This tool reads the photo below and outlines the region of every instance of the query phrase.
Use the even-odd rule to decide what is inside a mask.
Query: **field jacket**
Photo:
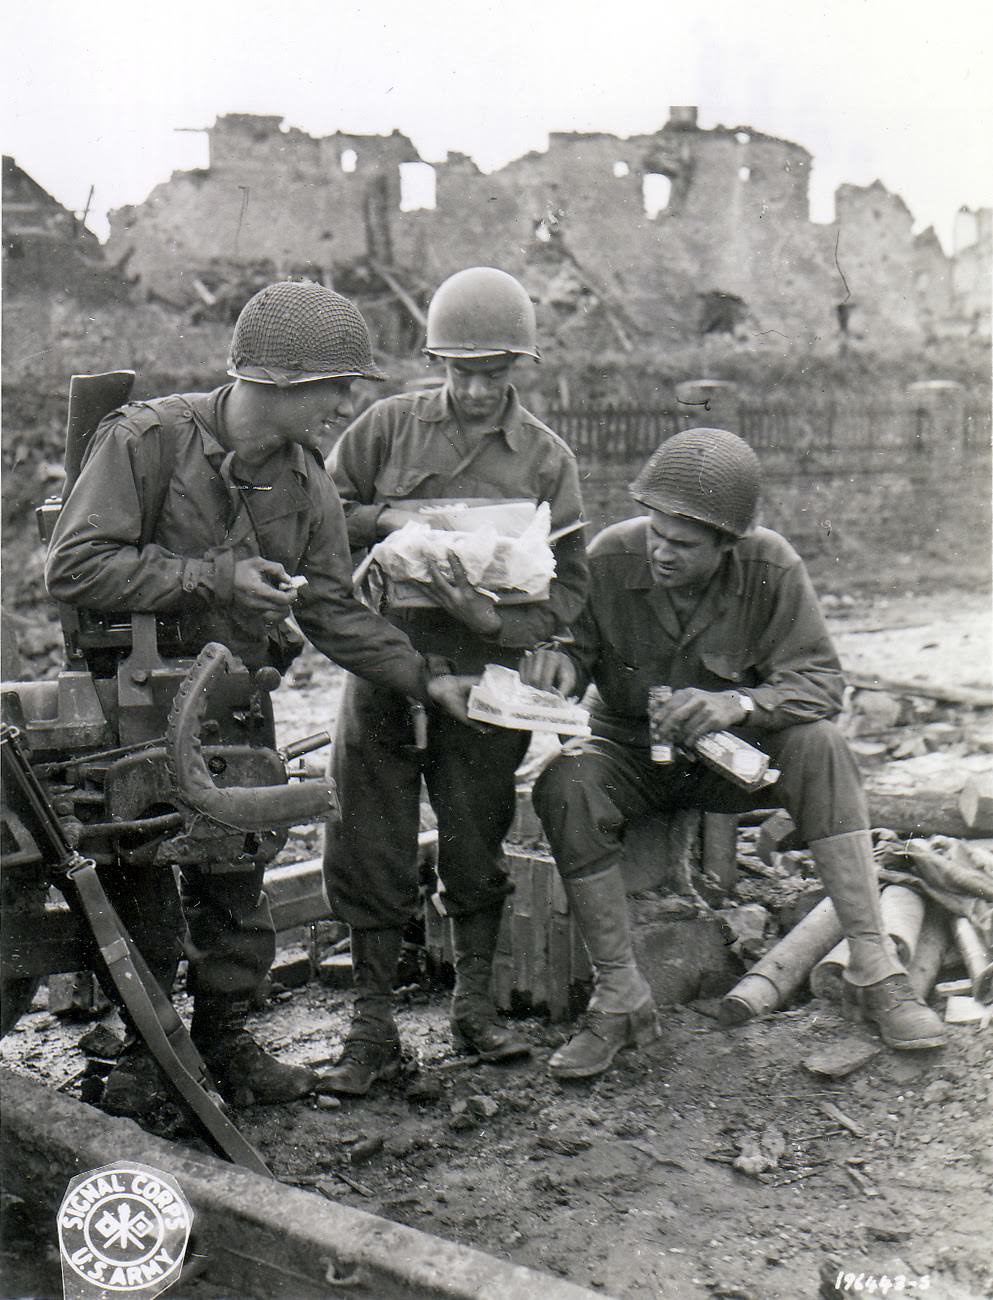
[[[349,546],[341,505],[319,457],[289,444],[263,467],[264,481],[249,483],[234,475],[233,456],[217,438],[230,384],[206,394],[177,395],[124,407],[106,416],[93,437],[81,471],[55,526],[46,564],[46,583],[55,600],[100,611],[144,611],[180,614],[185,646],[194,654],[209,640],[221,641],[253,667],[271,661],[270,634],[260,616],[240,607],[232,597],[235,562],[258,555],[281,563],[289,574],[307,578],[293,611],[301,629],[318,649],[336,662],[380,685],[426,699],[426,665],[404,635],[353,598]]]
[[[470,447],[465,445],[445,388],[433,391],[399,395],[379,401],[362,414],[345,432],[327,463],[340,495],[353,549],[369,548],[377,539],[377,519],[384,508],[425,499],[523,499],[550,504],[552,531],[583,519],[576,459],[566,443],[522,406],[513,387],[499,424]],[[423,652],[444,655],[463,672],[478,671],[487,661],[515,665],[520,651],[569,628],[578,615],[588,590],[588,570],[582,529],[555,543],[556,574],[545,602],[499,607],[500,632],[493,640],[480,638],[442,610],[396,610],[388,615]]]
[[[579,690],[593,683],[588,699],[595,734],[633,745],[648,745],[647,700],[649,686],[696,687],[710,691],[745,690],[756,704],[749,728],[771,731],[836,715],[842,707],[844,684],[841,668],[803,562],[784,537],[759,527],[731,547],[688,620],[682,626],[664,589],[654,583],[648,557],[648,519],[641,517],[616,523],[598,534],[590,546],[591,594],[587,607],[575,626],[575,643],[568,651],[580,675]]]

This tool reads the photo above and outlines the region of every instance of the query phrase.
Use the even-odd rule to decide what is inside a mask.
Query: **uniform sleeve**
[[[377,540],[377,522],[385,503],[375,501],[377,476],[386,457],[385,416],[378,403],[364,412],[347,428],[327,459],[326,468],[335,485],[344,513],[351,550],[371,547]]]
[[[422,656],[415,651],[405,634],[357,600],[353,593],[348,535],[341,503],[333,483],[322,475],[318,488],[309,543],[298,570],[308,581],[294,612],[298,623],[315,647],[340,666],[378,685],[427,702],[427,667]]]
[[[180,556],[155,543],[141,544],[145,513],[155,507],[161,450],[160,433],[137,429],[125,418],[115,415],[98,428],[90,454],[58,517],[48,552],[45,574],[48,591],[56,600],[97,610],[165,611],[179,609],[202,597],[213,584],[216,555],[199,559]]]
[[[589,590],[589,567],[586,552],[585,530],[581,528],[562,537],[553,547],[557,570],[547,600],[530,605],[508,606],[500,608],[501,628],[498,640],[502,646],[523,648],[570,630],[585,604]],[[543,499],[549,501],[553,531],[582,519],[583,511],[576,460],[567,452],[552,466],[543,486]]]
[[[840,664],[805,566],[798,562],[782,573],[771,612],[759,642],[759,655],[755,668],[761,680],[758,685],[748,685],[748,692],[755,702],[754,726],[768,730],[779,730],[791,725],[833,717],[841,711],[845,684]]]

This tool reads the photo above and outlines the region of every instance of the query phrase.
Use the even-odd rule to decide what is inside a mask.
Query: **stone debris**
[[[835,1042],[825,1049],[811,1054],[804,1058],[803,1066],[810,1073],[832,1078],[843,1078],[853,1073],[878,1055],[881,1049],[878,1044],[865,1042],[859,1039],[849,1038]]]
[[[751,1177],[756,1177],[776,1169],[786,1150],[786,1141],[781,1131],[773,1125],[767,1125],[760,1135],[750,1134],[737,1139],[736,1143],[740,1153],[731,1162],[733,1168]]]

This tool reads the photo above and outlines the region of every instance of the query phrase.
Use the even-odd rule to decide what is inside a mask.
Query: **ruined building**
[[[811,157],[804,148],[745,127],[700,129],[694,108],[677,108],[658,132],[623,139],[600,133],[552,133],[547,150],[528,154],[487,175],[459,153],[434,166],[424,163],[406,135],[316,137],[283,126],[280,118],[234,114],[220,117],[209,130],[209,167],[175,174],[142,204],[111,213],[110,261],[127,265],[147,294],[207,311],[224,309],[226,287],[241,277],[232,301],[272,276],[310,275],[362,299],[389,299],[397,322],[386,346],[415,347],[429,291],[446,275],[470,263],[495,264],[523,278],[557,339],[629,350],[639,344],[674,343],[709,333],[813,338],[906,339],[909,345],[947,336],[990,335],[990,212],[963,213],[955,253],[948,258],[931,230],[915,237],[907,205],[879,184],[838,188],[834,223],[811,223],[808,198]]]
[[[121,290],[120,278],[111,267],[97,238],[84,224],[84,219],[66,209],[23,170],[12,156],[2,157],[2,241],[4,290],[9,295],[43,291],[94,303],[113,299]]]

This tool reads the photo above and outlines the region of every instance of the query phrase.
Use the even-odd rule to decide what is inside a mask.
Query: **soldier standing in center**
[[[502,842],[514,817],[516,771],[530,742],[528,732],[471,728],[429,709],[426,749],[414,751],[411,715],[400,698],[350,675],[342,698],[332,762],[343,812],[341,824],[326,833],[324,872],[334,914],[350,925],[354,994],[353,1018],[341,1057],[323,1085],[346,1095],[364,1095],[376,1080],[397,1076],[401,1048],[392,1001],[403,930],[418,902],[417,848],[422,774],[438,821],[440,875],[453,928],[456,978],[451,1025],[457,1042],[488,1062],[526,1055],[530,1048],[496,1013],[490,990],[492,964],[505,898],[511,888],[502,860]],[[440,286],[428,307],[426,352],[444,362],[447,382],[440,389],[394,396],[377,402],[347,429],[327,463],[341,497],[352,548],[368,548],[409,521],[425,499],[528,500],[550,503],[552,532],[579,522],[582,510],[576,461],[566,443],[522,407],[509,377],[520,356],[538,360],[534,307],[521,283],[496,268],[473,267],[453,275]],[[546,601],[502,607],[468,583],[456,560],[451,579],[435,569],[432,584],[436,608],[386,611],[423,654],[446,660],[457,674],[479,674],[488,662],[516,667],[521,653],[568,629],[582,608],[589,583],[582,528],[555,542],[556,574]]]

